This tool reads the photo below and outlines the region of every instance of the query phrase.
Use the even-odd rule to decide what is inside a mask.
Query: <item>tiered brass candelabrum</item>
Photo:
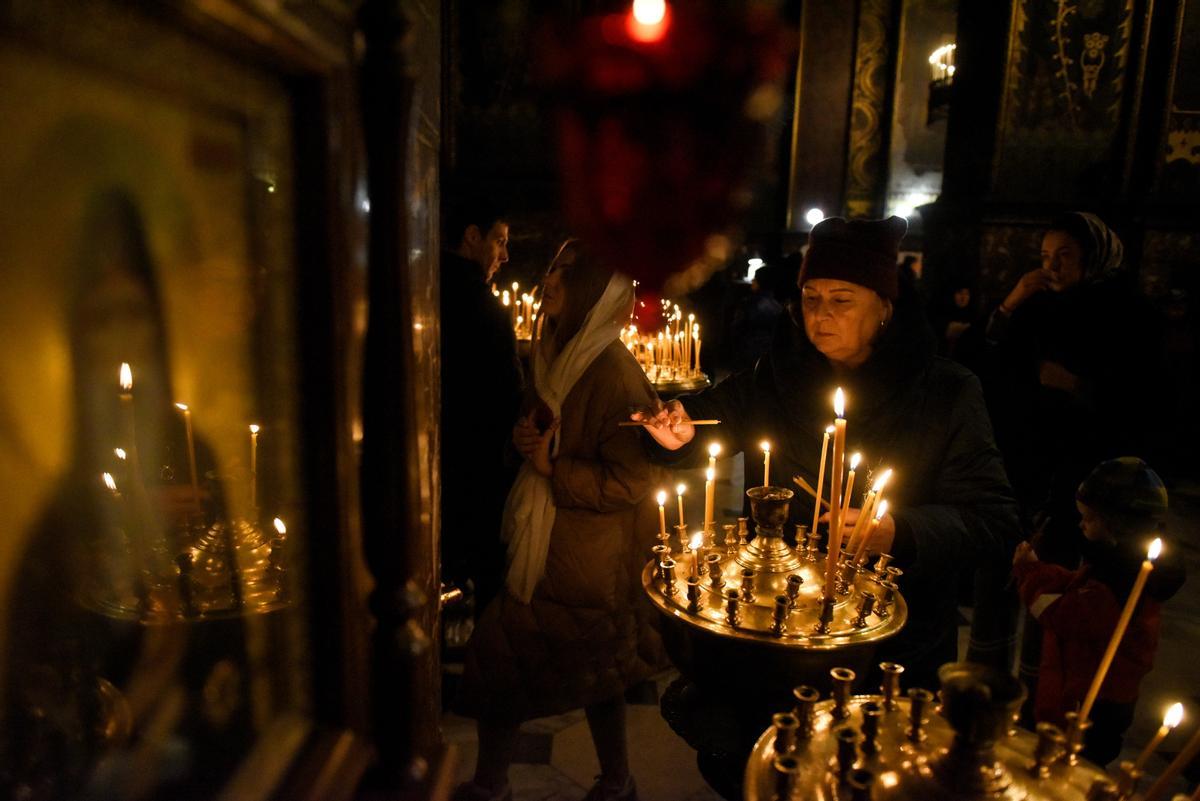
[[[1008,801],[1117,801],[1130,793],[1098,767],[1077,758],[1066,734],[1051,724],[1040,724],[1036,734],[1015,728],[1016,716],[1026,693],[1014,677],[978,664],[952,663],[940,668],[940,696],[916,687],[900,693],[901,665],[880,664],[883,680],[879,694],[850,695],[855,672],[842,668],[833,669],[831,697],[821,702],[814,688],[802,685],[794,689],[795,707],[775,715],[773,724],[758,740],[747,764],[744,783],[745,801],[780,801],[822,799],[829,801],[933,801],[1001,799]]]
[[[865,668],[871,661],[876,645],[900,631],[907,618],[907,606],[895,582],[902,571],[887,565],[891,558],[885,554],[874,565],[840,562],[833,597],[824,596],[827,556],[819,550],[818,536],[797,525],[795,548],[785,540],[784,530],[793,493],[788,488],[769,486],[747,490],[757,535],[747,542],[748,520],[724,526],[724,541],[717,543],[715,530],[706,531],[702,548],[691,549],[682,530],[679,551],[668,541],[659,542],[652,560],[643,571],[643,586],[654,605],[663,615],[663,638],[670,655],[683,674],[698,682],[730,691],[729,677],[752,671],[756,680],[746,683],[745,691],[768,695],[782,687],[785,693],[798,683],[822,683],[832,665]]]

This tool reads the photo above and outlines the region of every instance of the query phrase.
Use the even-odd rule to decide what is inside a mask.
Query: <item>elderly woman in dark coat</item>
[[[506,503],[504,525],[510,565],[505,590],[484,612],[468,646],[464,682],[456,707],[479,721],[480,747],[474,780],[458,789],[455,799],[512,799],[506,776],[520,722],[584,707],[602,771],[587,801],[637,801],[627,761],[623,691],[662,664],[658,638],[648,627],[639,576],[657,531],[657,508],[651,495],[663,472],[649,461],[637,430],[617,427],[631,406],[645,406],[654,396],[642,369],[617,337],[633,308],[632,281],[604,268],[576,241],[561,250],[545,279],[542,303],[546,323],[533,355],[534,390],[514,431],[514,444],[526,460]]]
[[[1020,532],[1014,501],[997,451],[977,378],[960,366],[935,355],[936,341],[922,313],[914,288],[898,274],[895,255],[907,225],[901,217],[882,221],[825,220],[814,228],[800,278],[801,308],[780,326],[771,351],[750,370],[734,375],[708,391],[668,403],[647,420],[646,429],[663,449],[663,458],[678,464],[698,460],[690,418],[718,418],[728,451],[757,454],[759,441],[770,440],[772,473],[783,477],[799,476],[816,486],[823,434],[833,415],[830,400],[837,385],[846,389],[851,450],[864,451],[869,471],[887,465],[896,470],[887,492],[892,509],[882,520],[868,549],[892,554],[904,573],[899,583],[911,609],[906,629],[881,648],[880,657],[905,663],[911,683],[936,686],[936,667],[957,657],[956,608],[959,585],[976,578],[975,587],[1000,590]],[[977,609],[977,624],[1003,622],[978,645],[1000,650],[994,661],[1003,661],[1011,638],[1006,615],[991,616],[994,606]],[[797,501],[790,507],[794,524],[811,522],[811,506]],[[846,519],[845,537],[858,517],[854,508]]]

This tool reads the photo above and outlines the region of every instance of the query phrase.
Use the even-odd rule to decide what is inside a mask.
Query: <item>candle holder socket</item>
[[[694,613],[698,611],[701,594],[700,585],[701,579],[697,576],[690,576],[687,581],[686,595],[690,611]]]
[[[1119,794],[1122,798],[1128,798],[1132,796],[1136,790],[1139,781],[1143,774],[1142,771],[1137,769],[1132,761],[1124,760],[1120,762],[1118,769],[1118,779],[1117,783]]]
[[[840,784],[846,782],[849,774],[858,760],[858,745],[862,736],[850,726],[843,725],[833,730],[837,745],[836,760],[836,773]]]
[[[807,540],[805,550],[805,561],[812,563],[817,562],[819,557],[821,534],[816,531],[812,531],[807,534]]]
[[[727,554],[731,556],[736,555],[739,543],[736,533],[736,528],[735,524],[723,524],[724,538],[724,545]]]
[[[788,576],[786,588],[786,597],[788,602],[789,608],[794,609],[799,599],[801,590],[803,583],[803,577],[798,574],[792,574]]]
[[[734,589],[728,589],[725,591],[726,607],[726,614],[729,625],[736,627],[740,624],[739,600],[738,591]]]
[[[829,670],[832,682],[832,696],[834,703],[832,713],[834,720],[843,720],[850,716],[850,702],[853,684],[856,678],[855,672],[848,668],[836,667]]]
[[[720,555],[715,553],[710,553],[705,557],[705,561],[711,585],[714,591],[720,593],[725,584],[721,563]]]
[[[772,618],[772,633],[778,636],[784,635],[786,621],[789,610],[789,601],[787,595],[776,595]]]
[[[753,603],[757,600],[754,591],[754,586],[756,573],[753,569],[745,568],[741,572],[742,577],[740,599],[747,603]]]
[[[785,756],[793,752],[796,747],[799,722],[795,715],[791,713],[777,713],[772,716],[775,732],[774,751],[779,756]]]
[[[1050,777],[1052,767],[1061,757],[1065,748],[1066,739],[1062,731],[1056,726],[1048,722],[1037,723],[1037,740],[1034,752],[1034,762],[1030,768],[1031,774],[1041,780]]]
[[[793,688],[793,696],[796,702],[793,712],[799,723],[798,734],[800,738],[807,739],[812,736],[814,729],[814,713],[815,705],[820,701],[820,694],[815,688],[805,685],[801,685]]]
[[[879,582],[882,592],[877,606],[876,613],[881,619],[887,619],[891,613],[891,609],[898,587],[894,582],[888,581]]]
[[[847,782],[851,790],[851,801],[871,801],[871,792],[875,782],[875,775],[873,771],[863,768],[852,769],[847,778]]]
[[[795,550],[789,546],[784,538],[784,528],[788,519],[790,503],[794,493],[790,489],[772,486],[751,488],[746,493],[750,503],[752,516],[756,525],[754,540],[738,548],[737,562],[743,566],[761,572],[786,572],[798,569],[802,563]]]
[[[737,517],[737,526],[738,544],[739,548],[744,546],[747,544],[749,532],[748,531],[748,527],[749,517]]]
[[[934,702],[934,694],[922,688],[909,688],[908,693],[911,708],[910,719],[910,726],[906,733],[909,740],[915,743],[924,741],[927,735],[924,730],[924,725],[927,719],[925,715],[927,707]]]
[[[814,627],[814,632],[821,635],[825,635],[829,633],[834,614],[835,599],[827,596],[823,596],[821,610],[818,621]]]
[[[789,801],[793,794],[799,777],[800,763],[795,757],[789,755],[774,758],[773,766],[775,781],[775,798],[781,801]]]
[[[881,554],[875,566],[875,572],[879,580],[884,580],[887,578],[886,569],[892,559],[892,555],[884,553],[885,554]]]
[[[875,601],[875,597],[873,593],[865,591],[862,594],[862,600],[857,611],[857,615],[853,623],[854,628],[865,628],[869,617],[874,607]]]
[[[1079,761],[1079,755],[1083,749],[1086,730],[1092,726],[1091,721],[1081,719],[1078,712],[1067,712],[1065,716],[1066,724],[1065,734],[1066,738],[1066,746],[1063,757],[1068,765],[1076,765]]]
[[[675,572],[676,568],[676,562],[672,559],[668,558],[660,563],[661,574],[664,582],[664,593],[670,597],[677,593]]]
[[[859,706],[863,719],[862,727],[863,741],[862,750],[866,753],[875,753],[878,749],[877,741],[878,741],[880,721],[885,711],[883,705],[876,701],[866,701]]]
[[[1122,797],[1118,785],[1107,779],[1098,779],[1092,784],[1087,793],[1086,801],[1121,801]]]
[[[896,701],[900,694],[900,678],[905,669],[901,664],[893,662],[884,662],[879,665],[882,674],[881,689],[884,710],[894,711],[897,705]]]

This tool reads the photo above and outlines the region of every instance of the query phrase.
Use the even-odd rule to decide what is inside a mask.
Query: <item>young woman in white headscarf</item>
[[[521,721],[584,707],[602,772],[586,799],[637,799],[627,760],[624,690],[652,673],[662,660],[656,637],[647,627],[639,575],[657,531],[657,508],[652,496],[663,475],[647,459],[637,429],[617,427],[632,409],[655,397],[638,363],[619,340],[619,329],[628,323],[634,302],[632,281],[603,267],[582,243],[569,240],[558,253],[544,280],[541,311],[546,319],[532,353],[533,390],[513,431],[513,443],[525,460],[506,503],[503,526],[509,561],[505,592],[485,610],[468,645],[463,683],[455,709],[478,720],[480,747],[474,780],[457,788],[456,799],[511,799],[507,774]]]

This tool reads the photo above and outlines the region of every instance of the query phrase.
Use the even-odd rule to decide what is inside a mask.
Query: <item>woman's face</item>
[[[562,279],[563,267],[557,264],[553,264],[548,272],[543,283],[541,304],[541,313],[550,319],[556,320],[564,308],[566,292]]]
[[[1042,268],[1050,273],[1052,291],[1060,292],[1079,283],[1083,276],[1083,249],[1074,237],[1063,231],[1050,230],[1044,236],[1041,249]]]
[[[864,362],[870,354],[872,340],[890,315],[891,305],[872,290],[846,281],[820,278],[808,280],[801,289],[801,301],[805,332],[808,338],[820,352],[833,362],[855,367]]]

